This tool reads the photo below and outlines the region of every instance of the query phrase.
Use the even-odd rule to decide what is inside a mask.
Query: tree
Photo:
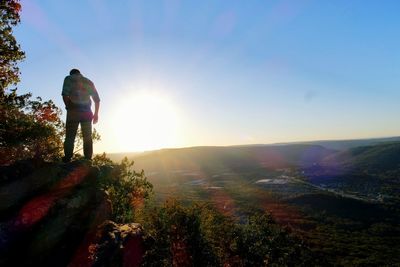
[[[153,186],[147,179],[143,170],[140,172],[136,172],[133,168],[134,162],[125,157],[119,164],[112,162],[104,153],[101,155],[96,155],[93,159],[93,165],[99,167],[101,175],[99,181],[102,187],[108,194],[113,205],[112,219],[118,223],[123,223],[132,222],[134,217],[134,212],[142,207],[145,201],[149,199],[153,192]]]
[[[25,58],[25,54],[21,49],[14,36],[12,31],[13,27],[17,25],[20,21],[20,16],[21,6],[18,0],[0,0],[0,72],[0,92],[1,96],[3,96],[7,87],[11,85],[16,85],[19,81],[19,70],[17,63]]]
[[[34,158],[44,160],[53,160],[60,157],[62,148],[62,138],[64,130],[64,125],[60,118],[61,112],[59,108],[50,100],[45,102],[39,97],[35,100],[31,100],[31,94],[17,95],[15,90],[9,94],[5,95],[1,101],[0,106],[0,165],[10,164],[17,160],[29,158]]]
[[[13,35],[13,29],[20,21],[20,16],[21,6],[18,0],[0,0],[0,165],[9,164],[19,159],[32,158],[37,158],[48,160],[56,158],[60,156],[62,145],[62,138],[64,130],[64,125],[60,118],[61,111],[51,100],[45,101],[38,97],[32,101],[32,93],[18,95],[16,86],[19,81],[20,72],[17,63],[26,57],[20,46]]]

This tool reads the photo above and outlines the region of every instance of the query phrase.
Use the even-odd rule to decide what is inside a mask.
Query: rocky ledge
[[[0,168],[0,266],[140,266],[143,255],[143,230],[139,224],[117,224],[109,220],[112,212],[112,204],[107,194],[99,185],[99,177],[110,170],[94,167],[84,161],[76,161],[68,164],[56,163],[36,163],[25,161],[9,166]]]

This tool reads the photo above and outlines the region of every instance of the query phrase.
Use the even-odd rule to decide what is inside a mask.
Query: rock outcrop
[[[111,171],[106,168],[99,169],[82,160],[67,164],[55,163],[43,163],[36,166],[26,163],[0,168],[0,266],[139,266],[143,255],[142,240],[142,230],[139,224],[130,224],[122,225],[109,221],[112,211],[112,205],[107,194],[99,185],[99,178],[103,175],[102,171]],[[26,170],[18,168],[26,166]]]

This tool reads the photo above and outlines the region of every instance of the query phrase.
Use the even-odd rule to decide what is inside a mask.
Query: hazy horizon
[[[364,141],[370,140],[393,139],[400,139],[400,136],[382,136],[378,137],[363,138],[345,139],[327,139],[305,140],[301,140],[285,142],[263,143],[255,143],[239,144],[217,145],[206,145],[208,144],[191,146],[173,147],[163,147],[155,149],[139,151],[122,151],[110,152],[105,151],[97,153],[100,154],[106,152],[106,154],[123,154],[127,153],[138,154],[156,151],[160,150],[177,149],[181,149],[201,147],[230,147],[245,146],[268,145],[279,145],[305,143],[331,142]]]

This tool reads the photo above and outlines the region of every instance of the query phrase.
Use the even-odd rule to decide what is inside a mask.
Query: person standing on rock
[[[83,147],[85,159],[91,160],[93,152],[92,129],[92,120],[95,125],[98,120],[98,115],[100,103],[100,99],[97,91],[92,81],[82,75],[78,69],[72,69],[69,75],[65,77],[62,90],[62,95],[66,110],[67,110],[66,127],[66,132],[64,146],[64,152],[65,156],[62,158],[63,162],[69,162],[73,156],[74,144],[79,124],[81,125],[81,129],[83,136]],[[91,98],[95,104],[95,110],[93,115],[91,108]]]

